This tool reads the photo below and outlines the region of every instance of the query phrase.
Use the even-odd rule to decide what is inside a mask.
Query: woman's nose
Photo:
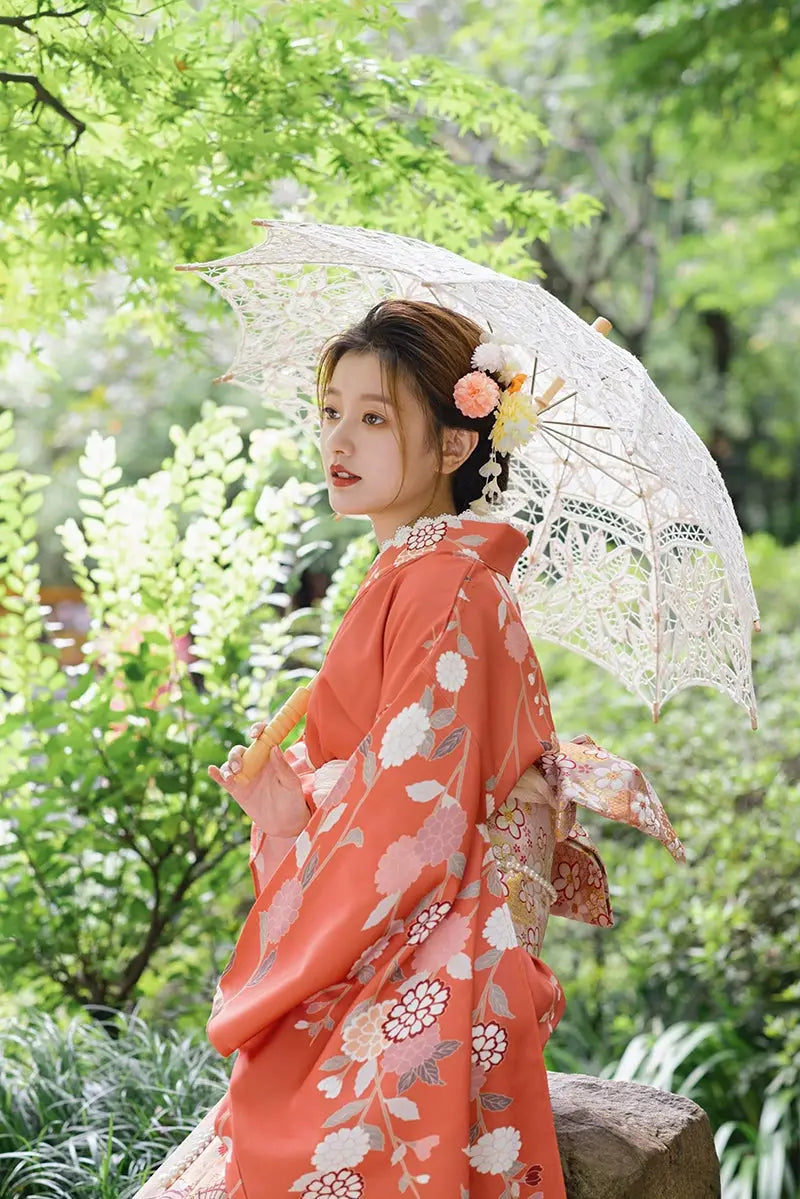
[[[328,430],[327,443],[329,447],[336,447],[349,448],[353,442],[353,432],[350,424],[340,417],[334,424],[328,426]]]

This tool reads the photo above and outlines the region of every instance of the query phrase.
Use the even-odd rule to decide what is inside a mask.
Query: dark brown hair
[[[451,309],[427,302],[407,300],[384,300],[375,305],[360,322],[332,338],[323,349],[318,366],[317,403],[321,416],[326,391],[338,362],[347,352],[376,354],[387,383],[388,397],[398,411],[400,426],[403,463],[406,459],[406,442],[397,402],[397,381],[401,378],[420,403],[427,417],[427,448],[436,451],[440,472],[443,459],[442,433],[445,428],[462,428],[476,431],[480,438],[471,454],[451,476],[455,511],[461,512],[480,496],[486,481],[478,472],[488,460],[491,452],[490,435],[496,412],[477,418],[468,417],[456,407],[453,394],[457,380],[472,370],[471,359],[484,331],[477,323]],[[496,454],[501,470],[495,482],[504,491],[508,484],[508,454]]]

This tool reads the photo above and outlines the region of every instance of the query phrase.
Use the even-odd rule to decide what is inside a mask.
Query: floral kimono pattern
[[[226,1150],[225,1187],[231,1199],[297,1195],[305,1199],[379,1199],[396,1194],[434,1199],[564,1199],[565,1194],[541,1048],[563,1012],[562,988],[542,961],[518,942],[488,837],[487,818],[505,799],[523,772],[556,745],[545,685],[507,578],[527,544],[524,535],[504,521],[450,518],[418,523],[376,558],[337,632],[312,691],[304,739],[288,755],[317,811],[277,868],[263,865],[263,835],[254,828],[251,864],[257,895],[215,997],[207,1035],[221,1054],[239,1052],[215,1128]],[[325,783],[324,765],[338,759],[333,784]]]

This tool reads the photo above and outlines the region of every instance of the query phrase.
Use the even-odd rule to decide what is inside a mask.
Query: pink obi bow
[[[598,850],[576,817],[577,806],[629,825],[660,840],[677,861],[685,861],[685,852],[651,784],[634,764],[598,746],[588,735],[581,735],[547,753],[523,775],[502,806],[490,816],[489,836],[515,923],[529,939],[541,942],[546,922],[545,903],[551,914],[606,927],[613,923],[607,875]],[[538,928],[535,937],[530,926]]]

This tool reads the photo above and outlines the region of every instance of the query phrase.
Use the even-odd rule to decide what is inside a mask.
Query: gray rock
[[[548,1073],[548,1080],[568,1199],[720,1199],[719,1167],[708,1117],[696,1104],[685,1098],[637,1083],[609,1081],[582,1075]]]

